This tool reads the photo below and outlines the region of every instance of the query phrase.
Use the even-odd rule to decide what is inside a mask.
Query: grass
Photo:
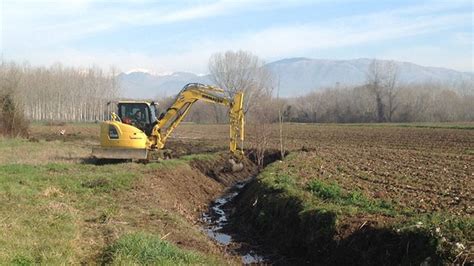
[[[335,183],[328,183],[317,179],[313,179],[307,183],[307,190],[309,190],[312,194],[320,199],[337,204],[343,206],[353,206],[358,208],[358,209],[368,213],[381,213],[393,215],[395,214],[393,205],[387,201],[381,200],[376,200],[367,198],[362,192],[358,191],[345,192]]]
[[[215,153],[208,153],[204,154],[195,154],[183,156],[179,158],[175,159],[171,159],[165,160],[155,163],[150,163],[143,166],[147,169],[155,170],[162,169],[170,169],[175,168],[179,166],[189,166],[189,162],[196,160],[203,161],[211,161],[217,158],[217,154]]]
[[[160,236],[140,232],[138,233],[128,234],[121,237],[112,245],[106,251],[107,262],[116,265],[176,265],[217,264],[217,261],[198,253],[181,249],[160,238]]]
[[[45,164],[53,162],[59,162],[80,163],[82,159],[90,156],[91,151],[91,147],[77,143],[65,142],[58,140],[49,141],[41,140],[37,142],[32,142],[25,139],[4,139],[0,138],[0,164]]]
[[[149,163],[144,166],[144,168],[152,170],[169,169],[175,168],[179,166],[187,166],[186,161],[179,159],[168,159],[170,160],[166,160],[154,163]]]
[[[116,195],[126,192],[146,174],[156,169],[157,163],[145,166],[131,163],[99,166],[83,164],[59,163],[49,163],[42,165],[14,164],[0,165],[0,248],[0,261],[10,264],[24,265],[37,264],[74,264],[82,261],[93,252],[97,252],[106,247],[100,246],[101,230],[109,230],[121,232],[134,232],[136,228],[125,224],[109,225],[109,221],[126,220],[136,223],[136,217],[127,217],[135,212],[124,212]],[[154,261],[158,264],[206,264],[213,261],[206,256],[182,250],[154,236],[145,233],[126,235],[111,247],[114,264],[149,264]],[[155,207],[147,211],[157,219],[165,222],[169,226],[178,228],[192,239],[197,239],[203,236],[195,232],[197,229],[182,217]],[[172,160],[172,163],[162,167],[185,164],[179,160]],[[155,234],[157,229],[150,228]]]
[[[304,178],[293,175],[291,169],[287,169],[286,165],[293,160],[298,160],[295,156],[289,155],[285,164],[275,163],[267,167],[260,175],[260,181],[267,187],[282,194],[282,196],[290,198],[299,198],[303,200],[305,211],[318,209],[319,210],[333,211],[342,215],[352,215],[358,213],[367,213],[372,214],[377,213],[389,215],[396,215],[395,208],[392,203],[382,200],[369,199],[362,192],[357,190],[351,191],[344,191],[338,184],[315,178],[306,181]]]
[[[308,183],[307,188],[312,194],[320,198],[334,201],[338,199],[342,199],[342,191],[340,187],[336,184],[328,184],[316,179],[312,180]]]
[[[51,163],[44,165],[34,165],[16,164],[0,165],[0,198],[2,202],[0,209],[0,226],[9,230],[1,230],[0,245],[0,261],[13,262],[30,261],[36,263],[53,264],[72,263],[79,260],[82,255],[78,249],[78,244],[75,239],[80,235],[82,230],[80,221],[85,220],[88,215],[112,215],[116,204],[112,192],[129,189],[132,183],[138,176],[136,172],[121,171],[120,166],[103,166]]]

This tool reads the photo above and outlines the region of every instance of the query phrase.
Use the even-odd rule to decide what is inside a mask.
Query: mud
[[[235,220],[234,213],[239,203],[237,199],[242,192],[245,191],[247,186],[255,181],[256,174],[248,176],[245,180],[237,182],[232,186],[221,196],[213,201],[210,205],[208,210],[202,214],[203,230],[208,236],[225,248],[226,252],[238,257],[240,257],[241,263],[246,264],[272,264],[276,261],[288,261],[280,255],[275,253],[275,249],[269,246],[260,245],[254,236],[243,234],[238,228],[234,226]],[[267,150],[264,155],[263,165],[265,166],[271,163],[281,159],[281,155],[279,151],[275,150]],[[255,156],[256,152],[253,150],[246,151],[247,161],[246,169],[251,169],[257,167],[255,164],[248,165],[250,161],[256,163],[257,159]],[[220,178],[218,174],[213,173],[209,176]],[[244,223],[249,223],[246,221],[240,221]]]
[[[234,200],[236,196],[240,193],[247,183],[251,181],[254,177],[251,177],[247,180],[239,182],[231,188],[222,196],[215,200],[211,205],[208,211],[202,214],[202,222],[204,223],[203,230],[207,235],[221,245],[226,247],[227,252],[240,256],[242,264],[270,263],[270,258],[262,254],[261,251],[249,248],[243,248],[244,245],[248,244],[238,238],[238,232],[234,231],[228,226],[230,217],[233,210]]]

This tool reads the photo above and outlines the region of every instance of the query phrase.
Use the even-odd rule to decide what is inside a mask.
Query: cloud
[[[148,53],[142,51],[108,50],[99,52],[88,50],[71,48],[68,43],[92,35],[127,26],[161,25],[196,20],[204,20],[210,17],[232,15],[250,10],[269,8],[284,8],[290,5],[304,5],[308,2],[295,3],[260,1],[221,1],[190,3],[184,8],[164,5],[155,6],[153,1],[140,0],[138,5],[134,5],[132,0],[120,2],[123,6],[100,9],[100,5],[106,3],[84,0],[76,0],[73,9],[65,1],[61,1],[51,9],[45,10],[46,14],[52,14],[50,20],[42,13],[36,15],[37,5],[27,6],[13,2],[7,10],[7,22],[15,21],[19,16],[26,17],[16,21],[15,27],[8,27],[6,35],[11,53],[38,64],[50,64],[58,60],[65,64],[87,66],[96,64],[103,67],[115,65],[125,71],[134,68],[147,68],[157,72],[173,70],[190,71],[201,73],[207,72],[207,60],[212,53],[228,50],[248,50],[266,59],[273,59],[296,56],[310,56],[321,51],[352,48],[361,52],[354,53],[354,57],[366,56],[363,46],[380,44],[432,34],[441,39],[453,38],[452,48],[465,45],[471,39],[472,45],[472,33],[460,33],[455,30],[471,24],[472,12],[462,10],[470,1],[440,1],[394,9],[305,23],[291,23],[279,24],[277,19],[266,28],[256,30],[228,29],[233,33],[226,36],[201,35],[181,42],[175,41],[180,52],[171,53],[167,51]],[[392,54],[394,58],[410,61],[431,62],[413,54],[410,46],[388,49],[387,54]],[[442,59],[445,66],[464,70],[470,60],[470,57],[452,57],[447,56]],[[442,53],[449,55],[449,51],[438,49],[426,49],[423,58]],[[59,19],[62,23],[56,24]]]
[[[14,0],[4,0],[2,20],[6,21],[2,33],[11,42],[28,39],[31,44],[44,46],[63,43],[81,39],[104,32],[127,27],[131,27],[170,24],[175,23],[222,16],[259,9],[283,8],[288,6],[301,5],[310,1],[306,0],[293,2],[257,0],[253,1],[249,0],[234,1],[230,0],[206,1],[195,2],[191,1],[182,6],[170,3],[145,0],[122,0],[114,1],[112,6],[109,1],[85,0],[56,0],[52,1]],[[20,44],[28,47],[28,43],[20,43]]]
[[[244,33],[238,36],[224,40],[207,38],[191,40],[190,43],[195,43],[184,53],[170,56],[173,57],[186,58],[186,61],[200,66],[204,70],[207,59],[212,53],[229,49],[236,50],[240,49],[247,50],[267,59],[313,54],[317,51],[332,49],[343,49],[349,47],[356,47],[412,37],[435,33],[455,28],[464,25],[470,21],[471,14],[463,13],[436,15],[419,14],[412,17],[401,16],[399,12],[390,11],[389,13],[376,13],[362,16],[339,18],[323,23],[296,24],[269,28],[260,31]],[[452,62],[451,67],[463,65],[458,62]],[[449,57],[442,61],[449,66],[450,62]],[[404,47],[408,55],[411,47]],[[464,59],[468,62],[469,58]],[[365,56],[361,54],[357,56]]]

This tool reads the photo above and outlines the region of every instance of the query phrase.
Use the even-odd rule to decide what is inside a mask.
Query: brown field
[[[474,130],[449,128],[430,128],[387,126],[345,125],[320,125],[286,124],[284,128],[284,147],[291,152],[303,150],[307,152],[297,154],[299,161],[305,161],[307,166],[298,168],[294,174],[309,178],[316,176],[335,182],[344,188],[348,189],[357,187],[376,198],[390,198],[404,206],[412,208],[420,212],[438,211],[443,210],[458,215],[472,215],[474,211]],[[183,142],[195,143],[202,147],[206,142],[212,147],[225,145],[227,129],[225,126],[208,125],[184,126],[177,131]],[[271,148],[276,149],[280,146],[276,126],[273,126]],[[253,129],[250,125],[247,135],[250,143]]]
[[[473,215],[474,208],[474,123],[461,123],[463,124],[365,125],[301,124],[285,124],[283,130],[284,149],[290,152],[306,151],[296,155],[302,161],[307,162],[306,167],[300,168],[295,174],[309,178],[315,176],[335,182],[347,189],[356,187],[376,198],[390,198],[404,206],[423,212],[444,210],[457,215]],[[178,155],[225,150],[227,146],[228,132],[228,125],[206,125],[184,124],[176,130],[168,145]],[[88,147],[97,144],[98,127],[95,123],[63,126],[33,126],[30,136],[38,139],[57,140]],[[274,125],[270,129],[269,149],[279,149],[278,126]],[[251,149],[253,132],[258,129],[249,124],[246,133],[246,147]],[[56,133],[62,128],[66,129],[66,136],[60,136]],[[77,156],[86,156],[88,151],[86,147]]]
[[[247,171],[236,175],[228,175],[216,170],[226,159],[214,153],[226,151],[228,142],[228,125],[182,124],[168,142],[168,148],[174,150],[177,157],[188,155],[182,159],[146,166],[130,163],[119,165],[94,166],[87,163],[91,147],[98,144],[98,124],[81,124],[47,125],[38,123],[31,127],[29,140],[0,140],[0,176],[5,182],[0,190],[0,196],[9,204],[16,204],[16,197],[29,199],[16,207],[22,211],[18,212],[6,207],[3,213],[23,222],[10,222],[15,230],[10,236],[4,235],[5,244],[12,244],[0,254],[0,258],[17,261],[32,255],[27,251],[33,249],[37,262],[59,262],[59,255],[68,257],[68,262],[96,262],[102,260],[103,250],[124,235],[135,232],[149,232],[160,235],[181,248],[197,251],[227,264],[238,262],[239,258],[205,237],[199,229],[199,217],[211,202],[235,181],[254,175],[255,168],[249,162]],[[442,229],[453,245],[461,241],[465,248],[455,251],[463,255],[448,260],[471,259],[473,251],[472,218],[474,211],[474,123],[457,124],[429,124],[397,125],[283,124],[283,146],[290,155],[282,162],[275,162],[262,173],[281,175],[293,178],[297,188],[307,193],[307,186],[313,179],[337,185],[344,193],[354,191],[362,193],[363,203],[371,205],[363,207],[326,202],[338,215],[336,234],[341,239],[370,226],[390,228],[396,223],[430,214],[457,222],[463,229],[450,224]],[[46,232],[57,230],[51,226],[47,217],[36,214],[37,205],[53,204],[56,200],[74,208],[73,218],[63,223],[76,226],[69,234],[61,233],[61,241],[38,235],[36,227],[40,226]],[[268,126],[269,134],[268,150],[275,152],[280,146],[278,125]],[[247,125],[245,148],[251,153],[255,145],[258,127]],[[50,187],[59,188],[59,196],[45,200],[43,194]],[[20,240],[26,227],[29,235],[37,238],[34,243]],[[369,204],[382,201],[391,204],[389,211]],[[30,228],[25,226],[32,215],[39,220],[38,225]],[[89,190],[98,191],[93,200],[81,201],[90,197]],[[17,182],[10,174],[14,173],[23,181]],[[25,195],[21,187],[27,185],[29,193]],[[61,129],[67,130],[64,136],[58,134]],[[114,174],[122,177],[114,181]],[[270,161],[277,159],[274,152]],[[110,191],[99,186],[112,187]],[[404,251],[406,242],[400,242]],[[58,179],[49,179],[51,175]]]

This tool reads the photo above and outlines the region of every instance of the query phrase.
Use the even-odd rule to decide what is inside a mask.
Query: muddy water
[[[230,189],[221,197],[215,200],[211,205],[208,212],[202,214],[202,220],[205,224],[203,229],[207,234],[211,238],[221,245],[228,247],[229,250],[241,256],[242,262],[244,264],[263,263],[267,261],[263,255],[259,254],[254,250],[246,250],[244,253],[235,247],[242,243],[236,242],[231,235],[224,231],[224,227],[228,224],[230,215],[232,202],[237,195],[241,192],[244,186],[248,183],[249,180],[238,183]]]

